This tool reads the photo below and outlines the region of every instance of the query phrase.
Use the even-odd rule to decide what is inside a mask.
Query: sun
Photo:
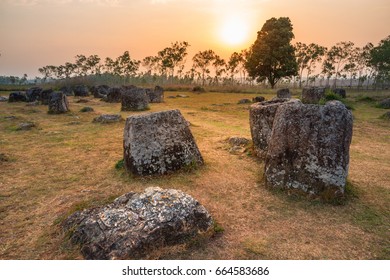
[[[223,42],[230,45],[239,45],[244,43],[248,38],[249,31],[249,27],[247,23],[243,18],[236,17],[234,18],[229,18],[224,21],[220,30],[220,36]]]

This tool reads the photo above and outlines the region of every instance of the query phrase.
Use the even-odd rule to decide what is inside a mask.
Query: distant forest
[[[217,86],[242,85],[262,85],[266,87],[270,85],[267,77],[257,77],[248,74],[248,57],[253,54],[256,42],[251,48],[232,53],[226,61],[211,49],[197,52],[191,59],[192,63],[188,62],[188,49],[190,45],[187,41],[173,43],[153,56],[148,56],[140,60],[133,59],[128,50],[116,58],[107,57],[103,59],[96,55],[76,55],[73,62],[66,62],[62,65],[49,65],[39,68],[42,77],[29,78],[26,74],[22,77],[8,76],[0,76],[0,83],[18,85],[35,83],[40,84],[55,81],[69,81],[76,78],[78,80],[83,79],[97,83],[112,83],[155,84]],[[277,84],[298,87],[308,86],[353,87],[358,89],[379,88],[388,88],[390,83],[390,35],[374,46],[371,42],[362,47],[355,46],[354,42],[346,41],[340,42],[329,48],[314,43],[306,44],[299,41],[293,45],[293,52],[296,63],[294,75],[283,75]]]

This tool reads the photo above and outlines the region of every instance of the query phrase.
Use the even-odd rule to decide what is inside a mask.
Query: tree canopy
[[[372,48],[370,52],[371,56],[370,63],[374,69],[378,72],[377,79],[382,81],[382,82],[390,80],[390,36],[388,36],[388,37],[382,40],[381,41],[377,47]]]
[[[245,66],[250,76],[254,79],[261,81],[268,80],[268,81],[273,89],[275,85],[281,78],[289,77],[297,75],[297,64],[294,52],[294,48],[291,44],[291,40],[294,38],[293,29],[290,19],[287,17],[282,17],[278,19],[272,18],[266,21],[262,28],[258,33],[257,38],[253,45],[250,48]]]

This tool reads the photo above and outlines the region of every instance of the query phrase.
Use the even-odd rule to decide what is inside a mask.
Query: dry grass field
[[[147,178],[133,178],[120,169],[116,169],[115,164],[124,157],[122,145],[124,122],[103,125],[92,122],[93,118],[102,113],[120,113],[124,118],[132,113],[120,111],[120,104],[109,104],[90,97],[88,103],[76,103],[77,97],[69,97],[71,113],[60,115],[48,115],[46,106],[28,106],[24,103],[0,103],[0,259],[83,259],[77,248],[70,244],[60,227],[61,221],[76,210],[103,204],[129,191],[141,191],[150,186],[179,189],[190,194],[209,210],[219,226],[219,233],[209,240],[195,240],[190,244],[158,251],[148,257],[155,259],[390,259],[390,121],[378,118],[387,111],[375,107],[375,102],[362,100],[362,94],[354,93],[348,99],[354,107],[354,127],[346,202],[339,205],[311,201],[266,189],[263,183],[263,163],[250,155],[250,151],[239,155],[229,154],[226,139],[232,136],[241,136],[250,138],[248,105],[237,105],[238,100],[256,96],[252,94],[166,92],[165,96],[184,94],[189,98],[166,98],[163,104],[151,104],[151,112],[178,108],[191,124],[191,128],[206,164],[197,170],[185,171],[170,175]],[[32,120],[38,126],[29,131],[17,131],[18,123]],[[376,98],[390,96],[390,92],[366,93]],[[92,106],[96,112],[83,113],[79,110],[85,106]],[[267,93],[262,95],[269,99],[274,96]]]

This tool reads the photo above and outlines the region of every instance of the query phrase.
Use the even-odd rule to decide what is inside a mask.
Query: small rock
[[[73,122],[69,122],[68,125],[78,125],[82,123],[79,121],[71,121]]]
[[[28,106],[37,106],[41,103],[38,101],[32,101],[34,102],[29,102],[25,105]]]
[[[8,162],[10,159],[6,154],[2,153],[0,153],[0,162]]]
[[[236,155],[242,154],[246,152],[246,148],[244,147],[238,146],[234,146],[229,149],[229,153]]]
[[[379,107],[385,109],[390,109],[390,98],[387,98],[379,102]]]
[[[96,122],[104,124],[109,123],[119,122],[119,121],[123,120],[121,116],[122,115],[116,114],[104,114],[98,117],[94,118],[93,122]]]
[[[8,102],[8,98],[4,96],[0,96],[0,102]]]
[[[4,119],[9,120],[14,120],[18,118],[18,117],[12,115],[10,116],[5,116]]]
[[[245,146],[249,144],[249,140],[245,138],[241,137],[230,137],[228,140],[229,144],[232,146]]]
[[[91,107],[84,107],[79,111],[82,112],[92,112],[95,110]]]
[[[183,98],[189,98],[189,96],[187,95],[182,94],[178,94],[177,96],[176,94],[176,97]]]
[[[242,99],[238,101],[238,104],[247,104],[252,102],[248,99]]]
[[[87,99],[80,99],[75,102],[77,103],[87,103],[90,101]]]
[[[265,98],[261,96],[257,96],[253,98],[252,97],[252,102],[261,102],[265,101]]]
[[[22,131],[30,130],[35,127],[36,127],[36,124],[33,122],[26,122],[24,123],[20,123],[17,128],[17,130],[24,130]]]

